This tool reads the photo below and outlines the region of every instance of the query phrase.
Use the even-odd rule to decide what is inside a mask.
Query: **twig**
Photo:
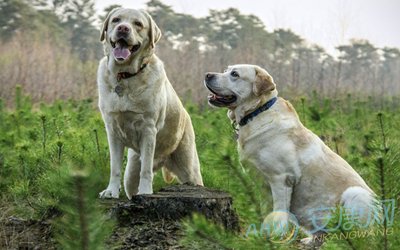
[[[42,142],[43,153],[45,153],[46,149],[46,140],[47,136],[46,125],[46,117],[45,115],[41,115],[40,117],[42,122],[42,135],[43,133]]]
[[[379,158],[378,159],[378,165],[380,176],[381,198],[383,202],[386,198],[385,185],[384,166],[384,162],[382,157],[381,157]],[[384,216],[383,219],[383,223],[384,231],[383,229],[384,234],[383,235],[384,245],[384,249],[387,250],[388,248],[387,229],[387,223],[386,216]],[[383,211],[385,211],[385,208],[383,203],[382,201]]]
[[[378,160],[378,166],[380,177],[381,197],[382,201],[386,200],[385,181],[385,167],[383,157],[379,157]],[[384,132],[383,117],[382,119],[383,114],[380,112],[379,114],[378,112],[378,117],[382,139],[384,154],[385,155],[386,155],[389,149],[386,145],[386,137]],[[384,249],[386,250],[388,249],[387,228],[387,223],[386,216],[384,216],[383,221],[384,232],[383,236],[384,244]],[[383,210],[384,212],[385,210],[384,205],[382,202]]]
[[[389,148],[387,147],[386,140],[386,136],[384,131],[383,118],[382,119],[383,114],[382,113],[378,113],[378,117],[380,126],[380,130],[383,141],[384,153],[386,154],[388,152]]]

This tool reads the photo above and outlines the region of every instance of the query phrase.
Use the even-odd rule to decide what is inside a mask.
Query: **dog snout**
[[[131,30],[127,25],[121,24],[117,27],[117,31],[119,35],[128,35],[131,31]]]
[[[205,81],[208,82],[214,78],[216,76],[214,75],[216,74],[212,73],[208,72],[210,73],[206,73],[205,77]]]

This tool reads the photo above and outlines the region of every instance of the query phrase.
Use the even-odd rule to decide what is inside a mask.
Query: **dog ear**
[[[253,91],[256,96],[259,96],[267,93],[274,90],[276,86],[271,75],[268,74],[268,72],[260,67],[255,67],[256,75],[255,81],[253,85]]]
[[[118,7],[113,9],[108,13],[108,14],[102,25],[100,36],[100,40],[101,42],[105,39],[106,35],[106,34],[108,27],[109,20],[112,14],[113,14],[118,10],[122,8]]]
[[[143,13],[147,16],[149,24],[149,36],[150,44],[151,48],[154,48],[156,43],[160,40],[161,36],[162,36],[161,31],[151,16],[147,12],[142,10]]]

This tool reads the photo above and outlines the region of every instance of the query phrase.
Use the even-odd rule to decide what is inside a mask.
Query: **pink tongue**
[[[129,49],[128,48],[120,47],[122,46],[117,46],[117,47],[113,49],[113,53],[115,58],[117,59],[121,59],[125,60],[129,57],[131,53]]]

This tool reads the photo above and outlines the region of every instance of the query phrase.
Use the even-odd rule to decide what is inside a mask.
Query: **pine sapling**
[[[54,225],[56,229],[56,238],[62,249],[77,249],[88,250],[107,249],[106,242],[112,231],[112,223],[106,213],[100,209],[95,193],[91,188],[98,178],[97,174],[88,174],[84,169],[68,170],[59,180],[61,193],[60,204],[62,215],[60,219],[54,221]],[[68,167],[64,165],[60,167]]]
[[[80,227],[81,237],[81,249],[84,250],[88,250],[89,244],[89,240],[88,223],[88,219],[86,216],[86,212],[87,210],[85,205],[84,188],[83,184],[84,180],[84,176],[80,175],[81,174],[76,174],[73,179],[74,179],[75,183],[77,198],[77,209],[79,216]]]

